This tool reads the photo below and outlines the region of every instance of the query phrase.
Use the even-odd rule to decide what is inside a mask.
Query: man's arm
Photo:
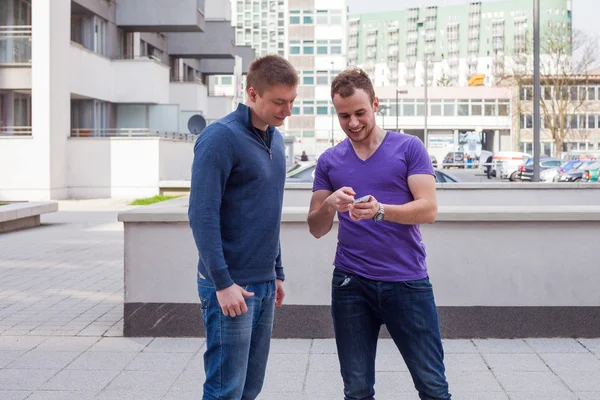
[[[408,177],[408,186],[413,196],[414,200],[408,203],[401,205],[383,204],[384,208],[384,220],[400,224],[410,225],[425,224],[430,224],[434,222],[437,215],[437,204],[435,179],[432,175],[426,174],[416,174]],[[365,203],[358,203],[351,206],[350,211],[351,218],[356,221],[360,220],[373,218],[377,213],[379,209],[379,204],[375,198],[371,197],[370,201]]]
[[[233,152],[224,132],[224,126],[209,127],[198,139],[194,147],[194,154],[188,214],[191,227],[200,258],[208,270],[209,277],[215,285],[217,291],[233,285],[224,256],[221,235],[221,228],[220,213],[222,198],[228,178],[233,167]]]
[[[319,238],[327,234],[331,229],[333,225],[333,219],[336,212],[347,212],[354,199],[355,193],[351,187],[344,187],[334,192],[323,190],[318,190],[314,192],[311,200],[308,217],[309,230],[314,237]]]

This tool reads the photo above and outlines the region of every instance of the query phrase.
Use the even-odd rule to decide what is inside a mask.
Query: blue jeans
[[[334,269],[332,281],[332,311],[338,354],[344,386],[344,400],[374,400],[375,360],[378,337],[381,325],[385,324],[391,336],[405,361],[421,400],[450,400],[443,359],[443,352],[432,286],[428,278],[414,281],[398,282],[380,282],[371,280]]]
[[[202,400],[247,400],[256,399],[262,389],[267,363],[273,324],[276,283],[272,281],[244,286],[247,291],[255,293],[253,297],[245,299],[249,312],[233,318],[223,315],[217,299],[214,286],[211,281],[198,278],[198,289],[201,302],[201,310],[206,332],[206,350],[204,356],[204,365],[206,377]]]

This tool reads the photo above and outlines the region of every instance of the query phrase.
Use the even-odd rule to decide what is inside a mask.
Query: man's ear
[[[255,102],[257,97],[257,93],[255,89],[256,88],[250,87],[247,88],[248,99],[253,102]]]

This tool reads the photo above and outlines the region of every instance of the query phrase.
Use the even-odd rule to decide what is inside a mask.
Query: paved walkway
[[[43,216],[43,227],[0,235],[0,400],[155,399],[166,400],[201,399],[203,339],[122,338],[123,266],[123,233],[121,224],[116,221],[117,211],[127,206],[109,201],[61,202],[61,212]],[[525,340],[448,340],[444,343],[450,388],[456,400],[571,400],[600,400],[600,339],[529,339]],[[264,390],[259,398],[267,400],[324,400],[343,399],[334,340],[274,340]],[[418,399],[406,368],[392,342],[386,339],[379,345],[377,363],[377,400]]]

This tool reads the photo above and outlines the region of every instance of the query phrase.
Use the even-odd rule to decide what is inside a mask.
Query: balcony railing
[[[32,127],[30,126],[0,126],[0,136],[31,136],[32,134]]]
[[[191,76],[189,77],[170,77],[170,82],[175,83],[192,83],[203,84],[203,80],[199,77]]]
[[[31,26],[0,26],[0,64],[31,64],[31,41],[32,33]]]
[[[175,140],[188,141],[192,142],[195,141],[198,135],[189,133],[169,132],[152,130],[147,128],[117,128],[113,129],[72,129],[71,133],[71,137],[100,138],[114,137],[129,138],[134,138],[155,137]]]

